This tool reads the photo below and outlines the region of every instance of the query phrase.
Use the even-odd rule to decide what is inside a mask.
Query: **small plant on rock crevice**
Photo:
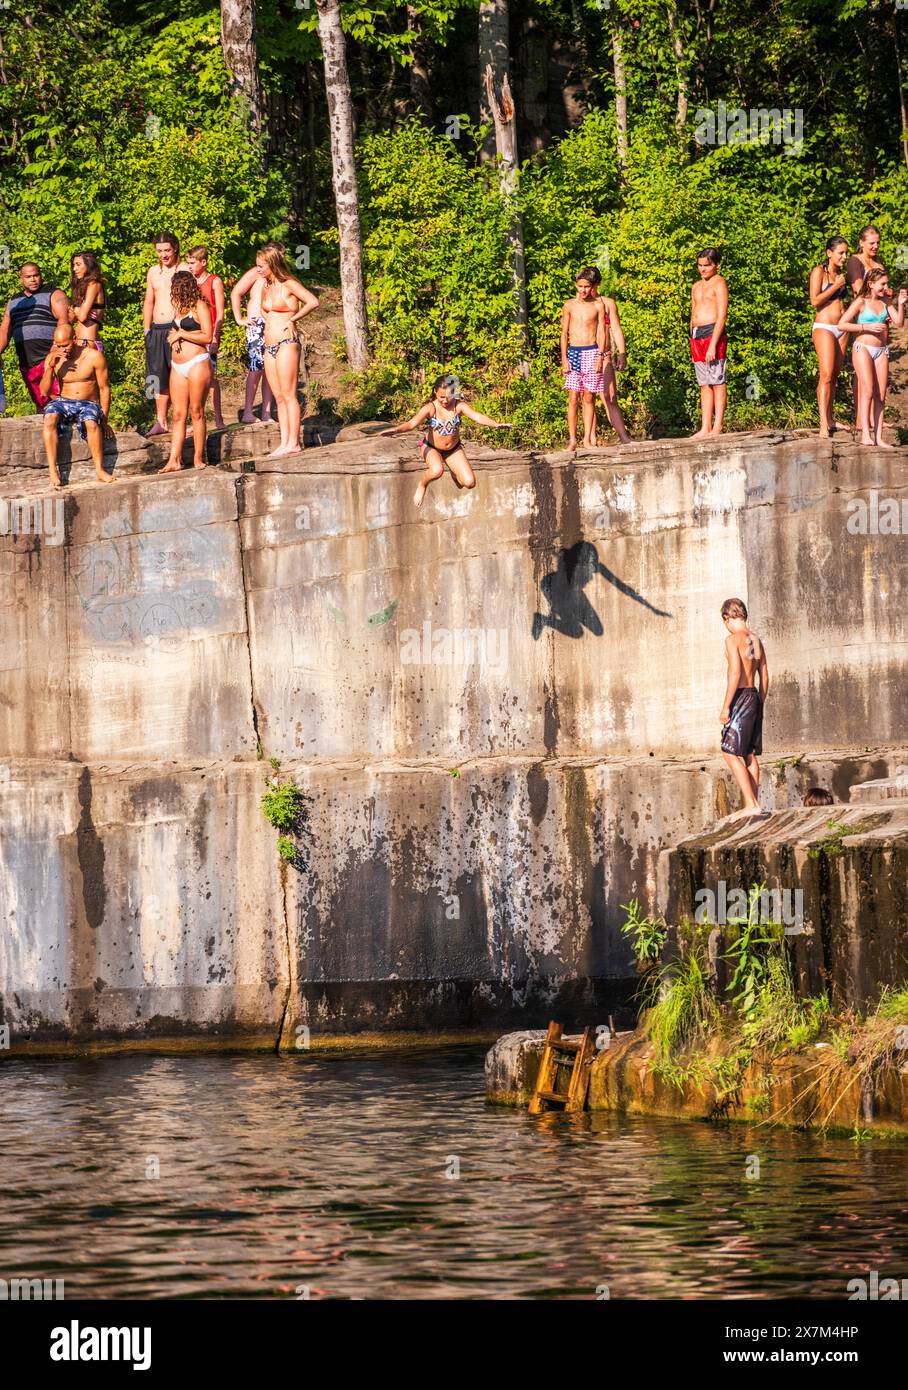
[[[845,822],[831,818],[826,821],[827,836],[818,844],[808,849],[808,857],[812,859],[818,859],[822,857],[830,858],[840,855],[844,852],[842,840],[845,835],[856,833],[856,827],[851,827]]]
[[[663,916],[651,914],[641,917],[639,900],[635,897],[627,904],[622,904],[622,909],[626,914],[626,919],[621,928],[622,933],[630,939],[636,960],[640,966],[653,966],[660,961],[668,933],[668,926]]]
[[[284,780],[280,773],[280,761],[273,757],[268,760],[273,772],[265,777],[266,788],[260,803],[265,818],[279,833],[276,848],[281,860],[298,868],[303,864],[297,840],[303,829],[305,814],[305,798],[301,790],[290,780]]]

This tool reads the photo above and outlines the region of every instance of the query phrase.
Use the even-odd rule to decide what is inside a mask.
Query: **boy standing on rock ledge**
[[[696,265],[701,280],[693,285],[691,295],[690,350],[701,399],[701,427],[691,438],[695,439],[722,432],[726,401],[726,324],[728,305],[728,281],[718,272],[722,254],[715,248],[707,248],[699,253]]]
[[[602,305],[596,294],[599,272],[592,267],[581,269],[576,278],[576,296],[563,305],[561,319],[561,355],[565,390],[569,393],[567,412],[569,438],[567,448],[573,451],[577,446],[577,418],[578,404],[582,398],[583,445],[592,448],[595,435],[595,400],[603,388],[603,366],[607,350],[605,323]]]
[[[741,599],[731,598],[722,603],[721,614],[728,633],[725,642],[727,676],[725,697],[720,719],[722,726],[721,746],[724,760],[734,776],[744,800],[744,807],[727,818],[732,822],[763,813],[758,798],[760,771],[757,755],[762,753],[762,731],[763,711],[769,688],[768,664],[761,640],[748,626],[746,606]]]

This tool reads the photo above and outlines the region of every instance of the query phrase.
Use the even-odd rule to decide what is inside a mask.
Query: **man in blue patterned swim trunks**
[[[43,436],[51,485],[58,489],[61,484],[58,463],[59,430],[61,422],[77,427],[82,438],[88,441],[97,480],[106,483],[113,480],[103,469],[104,437],[114,437],[106,422],[110,404],[110,389],[105,355],[92,343],[75,344],[71,325],[61,322],[55,331],[53,347],[45,360],[40,388],[45,396],[50,395],[52,383],[57,382],[60,394],[49,401],[43,412]]]
[[[576,297],[563,304],[561,319],[561,354],[565,388],[569,393],[567,413],[569,433],[568,449],[573,450],[577,447],[577,407],[582,398],[584,435],[583,444],[591,448],[595,429],[595,404],[603,385],[603,367],[607,346],[603,315],[595,294],[596,271],[586,267],[576,276]]]

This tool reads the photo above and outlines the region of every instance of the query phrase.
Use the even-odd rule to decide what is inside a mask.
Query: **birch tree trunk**
[[[478,48],[480,80],[480,121],[484,123],[494,121],[493,106],[488,94],[488,89],[485,75],[489,67],[496,74],[509,72],[509,20],[507,0],[481,0],[479,7]],[[488,134],[481,153],[484,159],[493,159],[498,151],[497,127]]]
[[[500,165],[500,188],[510,212],[508,238],[514,294],[514,319],[526,342],[527,312],[525,257],[522,218],[519,202],[519,156],[517,134],[517,112],[510,85],[508,34],[508,13],[506,0],[484,0],[480,7],[480,54],[486,53],[488,59],[483,68],[482,90],[494,127],[495,149]],[[484,24],[488,30],[483,41]]]
[[[255,0],[220,0],[221,42],[225,65],[230,75],[232,93],[242,98],[248,110],[250,125],[258,136],[262,130],[262,98],[258,72]]]
[[[353,113],[339,0],[316,0],[318,30],[323,54],[332,161],[334,195],[340,242],[340,272],[347,357],[354,370],[363,370],[369,362],[368,327],[363,272],[363,251],[354,150]]]
[[[901,140],[904,162],[908,168],[908,112],[906,108],[905,87],[903,76],[898,33],[898,19],[894,12],[892,18],[892,27],[896,68],[898,83],[901,123]]]
[[[677,95],[676,126],[679,136],[684,137],[687,123],[689,102],[689,81],[687,65],[682,38],[679,27],[677,10],[673,0],[669,0],[667,11],[668,25],[676,67],[677,79]]]
[[[621,185],[625,184],[629,158],[627,105],[627,82],[622,38],[618,15],[612,17],[612,50],[615,91],[616,124],[617,134],[617,156],[619,180]]]
[[[423,41],[418,8],[413,4],[407,4],[407,26],[412,38],[412,49],[413,61],[409,69],[411,103],[417,110],[421,110],[428,117],[432,117],[434,104],[425,53],[425,45]]]

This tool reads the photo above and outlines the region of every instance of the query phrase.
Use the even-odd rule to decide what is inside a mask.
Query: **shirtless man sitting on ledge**
[[[45,396],[49,396],[54,380],[58,384],[59,394],[51,399],[43,411],[43,437],[52,488],[60,488],[61,482],[57,461],[60,420],[76,425],[82,437],[88,441],[97,480],[108,484],[113,479],[103,468],[103,438],[114,438],[106,419],[111,405],[107,363],[103,353],[91,343],[78,344],[74,341],[72,326],[64,321],[55,329],[53,346],[44,363],[44,371],[39,388]]]

